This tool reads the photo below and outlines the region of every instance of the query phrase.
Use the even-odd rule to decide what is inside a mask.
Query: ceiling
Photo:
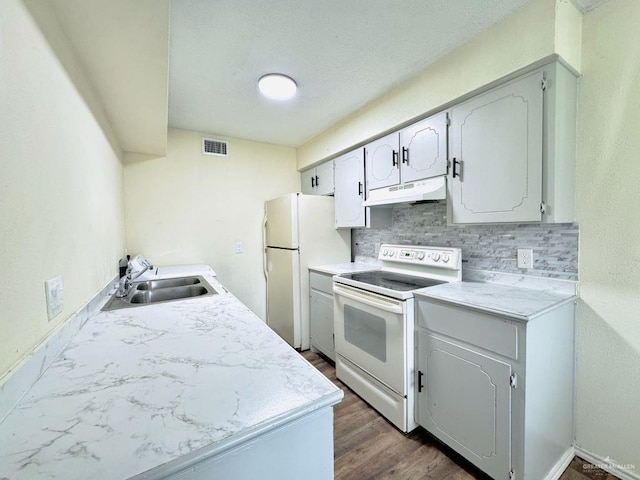
[[[49,5],[97,94],[123,151],[162,155],[166,152],[167,126],[296,147],[414,75],[449,52],[533,0],[315,0],[48,0]],[[262,74],[280,71],[295,78],[299,85],[299,93],[293,100],[278,103],[258,95],[256,81]],[[584,12],[594,9],[607,0],[556,0],[573,2]],[[42,0],[24,0],[33,4]]]
[[[270,1],[240,0],[173,0],[171,9],[169,93],[169,126],[290,146],[298,146],[401,82],[524,5],[531,0],[405,0],[398,2],[383,0],[286,0]],[[284,73],[294,78],[299,84],[298,95],[292,100],[280,103],[259,96],[256,83],[259,76],[271,72]]]

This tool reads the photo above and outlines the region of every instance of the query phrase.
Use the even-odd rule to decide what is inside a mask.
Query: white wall
[[[122,169],[118,156],[98,122],[46,41],[21,0],[0,0],[0,225],[0,278],[4,287],[0,302],[0,377],[117,274],[117,261],[124,250],[124,228],[122,186]],[[51,322],[47,320],[44,281],[62,274],[64,285],[64,311]],[[72,58],[72,51],[59,34],[60,46]]]
[[[259,316],[265,319],[265,284],[262,271],[262,229],[264,201],[300,189],[300,177],[296,170],[295,149],[179,129],[169,129],[167,157],[148,160],[126,155],[125,174],[125,192],[127,243],[131,254],[143,253],[153,264],[164,265],[187,263],[206,263],[213,267],[222,283]],[[201,138],[203,137],[229,141],[229,157],[201,155]],[[234,254],[235,242],[244,242],[244,254]]]
[[[618,463],[635,465],[635,474],[640,476],[640,187],[640,54],[640,3],[636,0],[612,0],[584,16],[582,64],[583,76],[580,81],[578,116],[577,204],[580,227],[580,251],[579,272],[581,292],[577,321],[578,328],[577,445],[604,457],[609,456]]]

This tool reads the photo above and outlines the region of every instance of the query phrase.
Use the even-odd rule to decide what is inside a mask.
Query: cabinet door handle
[[[423,372],[419,371],[418,372],[418,392],[421,392],[424,386],[423,386],[422,382]]]
[[[319,185],[319,178],[316,174],[315,179],[315,186],[318,187]]]
[[[361,196],[363,192],[362,187],[363,189],[363,185],[362,182],[358,182],[358,195]]]
[[[315,187],[315,180],[313,176],[311,178],[311,186],[312,188]]]
[[[456,167],[461,165],[462,162],[456,160],[456,158],[453,158],[453,169],[452,178],[457,178],[455,177],[461,178],[461,174],[460,173],[457,169]]]
[[[392,150],[392,166],[394,167],[398,166],[398,152],[394,150]]]
[[[409,161],[408,157],[409,151],[409,149],[404,147],[402,147],[402,163],[404,163],[408,165]]]

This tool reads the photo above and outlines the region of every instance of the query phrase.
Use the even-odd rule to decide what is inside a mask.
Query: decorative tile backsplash
[[[579,229],[577,224],[507,224],[485,225],[446,225],[446,204],[443,202],[412,205],[400,204],[392,206],[392,220],[391,227],[383,229],[356,229],[352,231],[353,252],[355,257],[375,258],[377,254],[376,247],[383,243],[396,244],[411,244],[458,247],[462,249],[463,269],[467,268],[578,281],[578,241]],[[532,248],[534,255],[534,268],[528,270],[518,269],[516,263],[516,248]]]

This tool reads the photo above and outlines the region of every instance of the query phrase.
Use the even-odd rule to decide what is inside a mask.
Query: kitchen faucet
[[[126,297],[129,293],[131,287],[131,283],[139,277],[148,270],[153,268],[154,265],[146,264],[142,270],[138,272],[132,277],[131,269],[132,269],[130,262],[129,263],[126,274],[119,282],[118,289],[115,296],[121,298]]]

